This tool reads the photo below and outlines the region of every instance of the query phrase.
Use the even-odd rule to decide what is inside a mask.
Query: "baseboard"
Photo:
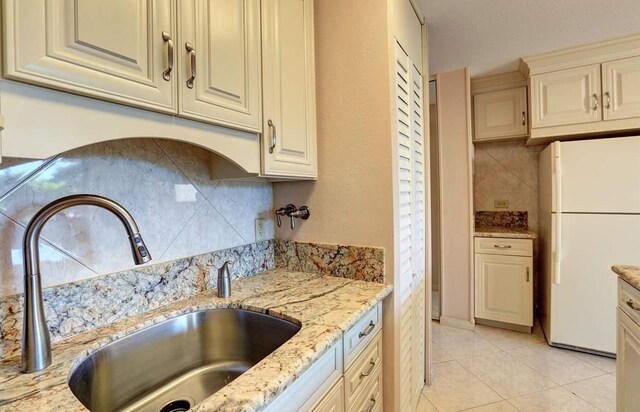
[[[465,320],[441,315],[440,320],[440,324],[442,325],[454,327],[462,329],[470,330],[474,330],[475,326],[474,321]]]

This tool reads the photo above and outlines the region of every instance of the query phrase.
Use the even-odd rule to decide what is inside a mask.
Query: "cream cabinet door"
[[[274,177],[294,177],[312,179],[317,177],[316,147],[315,80],[314,57],[313,0],[262,0],[262,48],[263,72],[263,175]]]
[[[173,58],[171,45],[175,42],[176,25],[173,16],[175,4],[173,0],[54,0],[40,1],[4,0],[3,14],[5,61],[5,77],[75,93],[163,112],[176,113],[175,70],[169,70]]]
[[[525,136],[528,134],[527,107],[526,98],[527,100],[526,87],[480,94],[474,96],[474,140],[476,141]]]
[[[604,120],[624,119],[635,117],[640,117],[640,57],[636,57],[608,62],[602,65],[604,104]]]
[[[531,76],[530,82],[531,104],[531,128],[538,128],[602,121],[600,85],[600,64],[595,65],[580,67]]]
[[[501,255],[475,254],[475,316],[478,318],[528,326],[533,326],[533,281],[532,274],[533,262],[531,257]]]
[[[346,411],[344,400],[344,379],[340,377],[340,379],[323,399],[319,403],[318,405],[313,408],[313,412],[342,412]]]
[[[632,319],[619,308],[617,314],[618,319],[617,344],[617,412],[628,412],[637,411],[640,404],[640,393],[637,388],[640,388],[640,325],[636,324]]]
[[[178,50],[178,60],[180,71],[179,98],[179,114],[184,117],[249,131],[260,132],[262,123],[260,32],[260,0],[179,0],[178,5],[179,39]]]

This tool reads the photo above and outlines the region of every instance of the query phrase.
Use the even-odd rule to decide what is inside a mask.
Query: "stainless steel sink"
[[[212,309],[182,315],[147,328],[109,344],[90,355],[71,374],[68,384],[74,394],[86,408],[92,411],[159,411],[166,412],[187,410],[228,384],[279,347],[297,333],[300,327],[290,322],[259,313],[235,309]]]

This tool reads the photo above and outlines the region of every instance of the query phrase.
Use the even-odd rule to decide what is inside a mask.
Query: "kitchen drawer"
[[[371,376],[370,382],[368,382],[363,391],[357,398],[350,408],[346,409],[350,412],[362,412],[382,410],[382,397],[383,383],[382,366],[377,366]]]
[[[640,291],[639,291],[622,279],[618,279],[618,304],[622,311],[628,314],[629,316],[636,324],[640,325]]]
[[[382,361],[382,333],[378,332],[371,342],[357,358],[345,373],[345,404],[347,409],[351,406],[373,378],[373,371],[381,365]]]
[[[382,326],[382,313],[381,305],[379,304],[372,309],[348,331],[344,335],[344,351],[343,349],[345,370],[349,368],[351,364],[361,352],[373,339]]]
[[[479,237],[475,239],[475,253],[520,256],[533,256],[533,243],[531,239],[517,239],[495,238],[487,238]]]
[[[313,412],[342,412],[346,411],[344,400],[344,382],[342,377],[334,386],[326,396],[313,408]]]

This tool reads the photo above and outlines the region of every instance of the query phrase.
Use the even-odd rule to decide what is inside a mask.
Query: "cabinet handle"
[[[360,337],[358,338],[362,338],[369,335],[373,330],[375,327],[375,323],[372,321],[371,320],[369,324],[365,330],[360,332],[358,336]]]
[[[376,404],[377,400],[375,396],[376,395],[372,395],[370,399],[370,405],[365,412],[371,412],[373,411]]]
[[[631,299],[629,299],[626,303],[630,308],[636,311],[640,311],[640,307],[636,307],[635,304],[635,302]]]
[[[186,41],[185,46],[186,51],[190,54],[190,68],[191,76],[187,79],[186,84],[189,89],[193,88],[196,75],[196,53],[194,48],[192,44]]]
[[[528,266],[526,269],[526,282],[529,282],[530,280],[530,269]]]
[[[609,109],[611,108],[611,99],[610,94],[609,92],[605,92],[606,102],[606,108]]]
[[[372,358],[371,358],[369,363],[370,365],[369,369],[365,372],[362,372],[360,375],[360,380],[361,380],[365,377],[369,376],[372,372],[376,365],[377,361]]]
[[[594,103],[593,110],[594,111],[598,110],[599,107],[598,96],[597,94],[593,94]]]
[[[510,245],[500,245],[494,244],[494,248],[505,249],[510,249],[513,247]]]
[[[524,111],[522,111],[522,126],[526,126],[526,112]]]
[[[276,146],[277,136],[277,132],[276,127],[272,120],[270,119],[269,119],[267,124],[270,129],[271,133],[272,142],[270,147],[269,148],[269,153],[272,155]]]
[[[174,46],[173,41],[171,35],[167,32],[163,30],[162,35],[163,40],[167,43],[167,68],[163,72],[163,79],[170,82],[171,77],[171,73],[174,67]]]

